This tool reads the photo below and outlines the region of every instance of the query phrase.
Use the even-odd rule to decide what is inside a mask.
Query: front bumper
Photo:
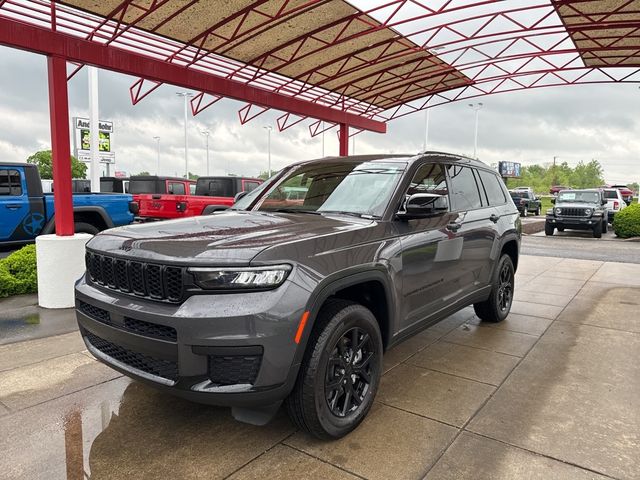
[[[550,225],[557,227],[580,230],[591,230],[602,221],[602,216],[594,216],[586,218],[582,217],[565,217],[546,215],[546,222]]]
[[[76,313],[80,330],[88,350],[99,360],[127,375],[193,401],[222,406],[255,407],[270,405],[285,398],[293,387],[302,355],[293,339],[310,293],[290,280],[277,289],[265,292],[193,295],[180,304],[156,302],[114,292],[88,284],[83,276],[76,286]]]

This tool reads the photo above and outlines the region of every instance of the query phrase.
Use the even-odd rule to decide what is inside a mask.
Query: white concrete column
[[[70,308],[74,306],[74,284],[82,275],[85,270],[85,244],[93,235],[83,233],[79,233],[72,236],[42,235],[36,237],[36,249],[38,284],[38,305],[45,308]]]

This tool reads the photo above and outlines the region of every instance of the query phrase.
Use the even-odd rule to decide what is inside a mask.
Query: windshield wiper
[[[277,208],[279,209],[274,209],[264,210],[268,212],[289,213],[301,213],[306,214],[321,215],[321,213],[317,211],[311,210],[300,209],[288,208]]]
[[[336,214],[343,215],[352,216],[360,218],[371,219],[380,218],[379,216],[375,216],[370,214],[362,213],[347,211],[325,210],[323,210],[318,213],[327,214]]]

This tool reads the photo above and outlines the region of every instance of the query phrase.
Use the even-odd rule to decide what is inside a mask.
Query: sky
[[[533,90],[498,94],[477,99],[485,104],[479,114],[478,158],[489,165],[502,160],[545,165],[552,163],[554,156],[574,167],[579,161],[598,160],[603,166],[608,183],[626,183],[640,181],[640,90],[635,83],[542,88]],[[271,134],[272,171],[277,170],[292,162],[322,157],[322,137],[310,137],[307,121],[279,133],[274,122],[281,112],[268,111],[245,125],[240,125],[237,112],[244,104],[224,98],[195,117],[188,116],[189,171],[201,175],[206,174],[205,129],[210,131],[210,175],[222,175],[229,173],[254,176],[268,169],[267,125],[275,126]],[[160,137],[160,175],[184,174],[184,132],[182,99],[175,94],[182,89],[165,84],[135,106],[130,101],[129,88],[136,78],[101,70],[99,74],[100,119],[114,121],[112,148],[117,156],[115,169],[134,174],[144,171],[156,173],[156,136]],[[38,150],[51,148],[45,57],[0,46],[0,162],[21,162]],[[470,155],[473,151],[474,111],[463,101],[431,108],[428,149]],[[425,135],[424,113],[421,112],[389,122],[387,134],[364,132],[354,137],[356,154],[394,153],[416,153],[422,149]],[[69,83],[70,117],[88,116],[87,69],[83,68]],[[325,155],[338,155],[338,146],[336,130],[325,133]]]

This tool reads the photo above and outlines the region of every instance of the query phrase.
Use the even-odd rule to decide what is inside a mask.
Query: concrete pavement
[[[522,256],[519,269],[513,313],[500,325],[481,324],[470,307],[388,351],[384,361],[385,372],[376,403],[365,422],[346,438],[333,442],[321,442],[295,430],[282,411],[266,428],[235,423],[228,410],[194,404],[167,395],[123,377],[90,358],[76,332],[0,346],[0,476],[15,479],[147,478],[320,479],[563,479],[640,478],[640,292],[638,265],[546,257]]]

